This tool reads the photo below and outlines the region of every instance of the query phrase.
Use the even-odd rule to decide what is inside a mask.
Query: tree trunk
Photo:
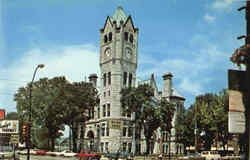
[[[72,129],[71,127],[72,131],[72,136],[73,148],[73,152],[77,152],[77,124],[72,124]]]
[[[47,144],[48,150],[50,150],[50,138],[48,136],[48,138],[47,141],[48,139]]]
[[[51,151],[54,152],[55,146],[55,138],[51,138]]]
[[[150,152],[150,139],[148,137],[144,137],[146,138],[146,154],[148,155]]]

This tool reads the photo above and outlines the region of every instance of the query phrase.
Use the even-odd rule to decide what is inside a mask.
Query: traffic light
[[[27,136],[28,132],[28,126],[24,124],[22,127],[22,136],[25,137]]]

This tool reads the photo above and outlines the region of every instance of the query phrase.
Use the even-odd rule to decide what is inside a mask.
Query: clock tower
[[[111,152],[114,148],[118,149],[119,148],[126,143],[127,149],[128,151],[131,146],[132,137],[129,132],[130,128],[131,115],[126,115],[123,111],[121,107],[120,100],[120,92],[122,88],[130,86],[135,86],[137,65],[138,57],[138,28],[135,28],[132,20],[131,16],[127,16],[123,10],[122,7],[118,7],[115,13],[112,17],[107,16],[104,26],[100,31],[100,54],[101,86],[100,106],[97,110],[98,114],[99,125],[101,131],[106,132],[100,137],[101,147],[101,151],[105,152],[105,150]],[[122,122],[122,129],[115,129],[111,127],[110,123],[115,121],[118,122]],[[105,129],[101,129],[102,127]]]

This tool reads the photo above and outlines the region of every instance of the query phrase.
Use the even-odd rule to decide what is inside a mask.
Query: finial
[[[123,10],[122,6],[118,6],[117,10],[118,9]]]

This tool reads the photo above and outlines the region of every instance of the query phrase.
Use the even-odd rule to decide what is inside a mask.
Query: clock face
[[[125,53],[127,59],[131,59],[132,57],[132,50],[130,48],[126,48]]]
[[[110,57],[111,53],[111,49],[109,47],[107,50],[106,48],[104,55],[105,53],[105,57]]]

